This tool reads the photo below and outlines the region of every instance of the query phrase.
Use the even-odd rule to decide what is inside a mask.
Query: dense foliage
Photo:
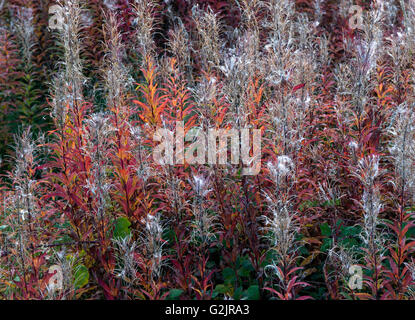
[[[162,0],[0,0],[0,299],[415,299],[415,0],[356,1],[306,0]],[[177,123],[184,123],[180,129],[187,135],[194,129],[260,129],[262,135],[261,169],[258,175],[242,175],[243,162],[221,165],[180,163],[166,166],[154,161],[155,133],[161,128],[175,131]],[[49,9],[56,4],[62,9],[56,17]],[[363,11],[350,10],[357,4]],[[193,141],[185,141],[186,151]],[[50,27],[59,20],[60,28]]]

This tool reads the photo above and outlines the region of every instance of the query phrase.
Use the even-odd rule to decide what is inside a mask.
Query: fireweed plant
[[[356,1],[306,0],[189,0],[95,0],[91,1],[69,0],[0,0],[0,299],[415,299],[415,0]],[[231,148],[214,140],[218,154],[228,156],[224,164],[209,161],[207,134],[200,148],[200,133],[214,129],[226,136],[247,129],[260,132],[260,171],[252,175],[244,174],[245,160],[231,158]],[[161,142],[159,131],[168,134],[174,163],[155,162],[154,154]],[[237,140],[250,159],[255,159],[254,137]],[[349,9],[354,5],[361,7],[361,13]]]

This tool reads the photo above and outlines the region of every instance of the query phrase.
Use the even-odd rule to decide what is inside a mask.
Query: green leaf
[[[326,253],[329,251],[332,246],[332,239],[330,238],[324,238],[320,250],[321,252]]]
[[[319,202],[318,201],[314,201],[306,200],[308,201],[303,201],[299,206],[299,210],[302,211],[304,211],[304,209],[310,208],[318,206]]]
[[[216,285],[216,286],[214,291],[218,293],[224,294],[228,292],[229,288],[227,287],[223,284],[220,284]]]
[[[259,286],[257,285],[252,285],[245,291],[244,296],[245,298],[249,300],[258,300],[260,299],[260,295]]]
[[[241,294],[242,296],[243,291],[242,287],[238,287],[235,291],[233,297],[236,300],[240,300],[241,298]]]
[[[169,292],[168,299],[171,300],[177,300],[181,295],[184,291],[181,289],[171,289]]]
[[[340,199],[332,199],[328,201],[326,201],[321,205],[324,207],[340,206],[341,202]]]
[[[240,263],[240,267],[238,270],[238,276],[243,277],[249,278],[250,276],[251,271],[254,271],[254,267],[253,269],[252,264],[250,261],[248,257],[244,257],[239,261]]]
[[[330,237],[332,233],[331,230],[330,226],[327,224],[329,223],[325,223],[320,225],[320,229],[323,236]]]
[[[357,240],[352,238],[350,239],[346,239],[342,241],[341,242],[341,243],[344,247],[351,248],[359,246],[359,244]]]
[[[236,279],[236,277],[235,273],[233,269],[228,267],[229,268],[225,268],[222,273],[225,283],[234,283]]]
[[[410,227],[406,235],[408,237],[406,238],[411,238],[415,237],[415,229],[413,226],[411,229]]]
[[[347,236],[358,236],[361,232],[361,227],[359,226],[351,226],[347,227],[342,227],[341,232],[342,235],[346,237]]]
[[[131,230],[128,228],[131,226],[131,222],[125,217],[121,217],[116,220],[113,234],[113,238],[116,239],[121,239],[125,238],[131,234]]]
[[[80,265],[76,267],[76,271],[74,277],[74,286],[79,289],[87,285],[89,280],[89,273],[87,267],[83,265]]]

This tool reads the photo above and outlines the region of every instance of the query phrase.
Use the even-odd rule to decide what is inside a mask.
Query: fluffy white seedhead
[[[136,15],[135,21],[136,31],[137,29],[136,35],[138,50],[144,59],[142,60],[145,61],[145,58],[153,58],[155,53],[155,44],[153,38],[154,33],[157,26],[157,22],[155,18],[155,9],[158,3],[154,0],[135,0],[133,3],[134,14]]]
[[[138,243],[132,240],[130,236],[123,238],[119,238],[113,239],[116,260],[118,265],[115,271],[115,276],[121,279],[126,283],[132,286],[137,278],[137,272],[139,272],[139,265],[137,260],[135,256],[137,249]]]
[[[104,0],[103,3],[108,9],[112,11],[116,9],[117,7],[116,8],[117,2],[117,0]]]
[[[16,7],[13,14],[12,26],[19,39],[23,49],[24,58],[26,63],[29,64],[31,61],[33,48],[36,44],[34,17],[33,9],[25,7]]]
[[[150,266],[151,276],[154,280],[160,276],[163,264],[163,248],[164,244],[163,235],[164,229],[162,224],[160,215],[158,214],[153,215],[149,213],[143,221],[145,227],[140,237],[140,244],[145,247],[145,256],[148,261],[150,261]]]
[[[286,285],[284,278],[280,271],[280,267],[284,268],[289,266],[294,263],[298,255],[297,251],[300,246],[300,242],[296,239],[299,229],[299,225],[296,217],[296,213],[292,208],[289,199],[272,199],[267,196],[267,201],[271,210],[271,217],[263,216],[265,237],[270,243],[270,252],[274,255],[271,264],[267,265],[264,270],[267,275],[277,279],[277,285]]]
[[[361,205],[363,210],[363,217],[361,238],[371,253],[376,254],[382,245],[382,237],[381,232],[379,229],[380,222],[379,215],[383,207],[381,200],[379,188],[377,181],[378,177],[381,175],[382,171],[379,167],[380,156],[376,155],[369,155],[359,160],[357,170],[354,176],[358,178],[362,182],[363,188],[363,192],[361,201]]]
[[[221,43],[220,38],[222,30],[222,26],[218,14],[215,14],[209,6],[206,10],[202,10],[197,3],[192,8],[192,17],[198,33],[198,44],[203,67],[202,68],[206,71],[219,67],[221,58]]]
[[[346,248],[341,246],[333,246],[328,252],[327,257],[325,263],[325,269],[328,270],[328,278],[336,278],[340,277],[345,281],[350,275],[349,271],[352,266],[356,264],[358,260],[354,256],[352,250]]]
[[[364,185],[364,186],[368,188],[374,185],[375,179],[381,174],[381,170],[379,168],[379,163],[380,157],[377,155],[369,155],[359,160],[357,170],[357,174],[355,174]]]
[[[281,179],[287,176],[289,176],[293,174],[294,166],[294,164],[291,158],[287,156],[283,155],[282,156],[278,156],[277,159],[276,163],[270,161],[267,163],[267,167],[269,170],[274,183],[277,187],[281,182]]]
[[[209,209],[210,203],[206,196],[211,192],[209,180],[201,175],[194,175],[190,183],[192,187],[194,194],[194,198],[192,208],[193,217],[192,226],[193,227],[192,238],[197,241],[201,241],[203,244],[207,244],[209,241],[215,237],[216,216],[210,213],[208,209]]]
[[[75,290],[73,278],[77,270],[76,269],[77,256],[68,256],[66,250],[61,250],[48,257],[49,262],[54,263],[49,268],[48,273],[53,274],[48,283],[46,289],[45,298],[53,300],[58,299],[65,300],[68,296],[72,296]]]
[[[392,157],[397,175],[397,179],[395,179],[394,183],[398,190],[403,190],[414,197],[415,195],[414,189],[415,185],[415,113],[413,110],[413,106],[409,107],[402,103],[398,108],[394,115],[391,118],[391,125],[389,132],[392,137],[389,150]]]
[[[209,182],[204,176],[200,175],[195,175],[192,177],[192,181],[190,182],[193,189],[193,190],[197,196],[204,197],[212,190],[210,189],[209,188]]]

